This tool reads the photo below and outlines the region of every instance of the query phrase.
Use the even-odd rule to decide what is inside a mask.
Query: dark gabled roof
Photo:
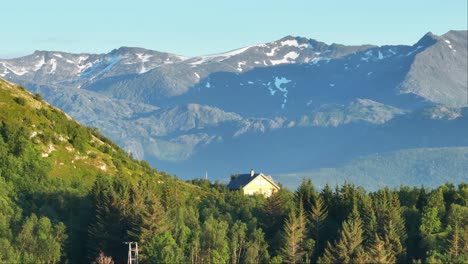
[[[228,189],[233,190],[237,190],[242,188],[248,184],[260,175],[261,175],[274,186],[279,189],[279,186],[275,184],[271,176],[268,176],[261,173],[257,173],[252,176],[249,174],[241,174],[232,179],[228,185],[227,186]]]
[[[241,174],[237,176],[233,179],[230,182],[227,186],[228,189],[235,190],[239,189],[245,186],[259,175],[261,174],[259,173],[255,174],[253,175],[255,176],[251,176],[251,174]]]

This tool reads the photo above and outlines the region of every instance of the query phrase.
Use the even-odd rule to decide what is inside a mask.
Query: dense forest
[[[239,191],[228,191],[225,185],[200,179],[184,182],[175,177],[150,168],[147,162],[137,161],[94,129],[81,126],[60,111],[44,103],[39,95],[31,95],[22,88],[0,81],[0,263],[110,263],[111,258],[115,263],[126,263],[128,246],[122,242],[135,241],[139,242],[139,258],[141,263],[409,263],[467,263],[468,257],[468,184],[446,184],[435,189],[403,186],[397,189],[384,188],[370,193],[352,184],[316,189],[312,182],[304,180],[297,190],[291,191],[284,188],[270,197],[244,195]]]

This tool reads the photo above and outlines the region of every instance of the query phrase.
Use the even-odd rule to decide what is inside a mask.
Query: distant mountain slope
[[[328,183],[331,187],[342,184],[345,182],[352,183],[370,190],[375,190],[382,187],[389,186],[395,187],[404,186],[423,186],[427,187],[450,182],[466,182],[468,179],[468,147],[452,147],[450,148],[421,148],[389,152],[363,156],[351,161],[340,167],[332,168],[324,168],[317,170],[279,175],[275,175],[277,179],[290,189],[294,189],[298,187],[302,179],[311,179],[317,187],[322,188]]]
[[[431,34],[426,35],[426,41],[431,41],[435,43],[430,47],[417,54],[405,79],[400,86],[403,93],[413,93],[427,99],[427,100],[452,106],[465,106],[468,104],[467,85],[468,81],[467,76],[467,40],[468,38],[467,31],[451,31],[439,37]]]
[[[170,170],[186,178],[191,178],[208,169],[218,179],[253,166],[276,174],[337,166],[360,156],[413,148],[468,147],[464,134],[468,132],[465,122],[468,102],[467,65],[467,31],[451,31],[441,36],[428,33],[413,45],[375,46],[370,45],[354,46],[327,44],[311,39],[288,36],[273,42],[246,47],[225,53],[187,58],[171,54],[137,48],[120,48],[105,54],[71,54],[59,52],[40,52],[21,58],[0,61],[0,75],[7,79],[20,83],[32,91],[41,93],[46,100],[59,107],[84,124],[97,128],[139,159],[149,159],[154,166]]]

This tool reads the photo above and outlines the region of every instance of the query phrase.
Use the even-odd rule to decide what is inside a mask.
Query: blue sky
[[[0,20],[2,24],[2,37],[0,43],[0,59],[29,54],[36,50],[56,50],[72,52],[82,52],[103,53],[122,46],[136,46],[190,56],[217,53],[259,43],[272,41],[287,35],[304,36],[328,43],[355,44],[413,44],[424,34],[429,31],[439,35],[451,29],[467,30],[467,0],[352,0],[329,0],[325,1],[303,0],[278,1],[274,0],[237,0],[233,1],[213,0],[182,1],[178,0],[134,0],[130,1],[86,0],[67,1],[61,0],[15,0],[2,3]]]

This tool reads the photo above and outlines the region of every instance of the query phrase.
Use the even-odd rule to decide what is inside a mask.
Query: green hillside
[[[164,173],[151,169],[147,162],[134,160],[125,152],[94,129],[82,126],[62,112],[43,101],[40,95],[32,95],[23,88],[0,79],[0,247],[7,250],[0,254],[0,261],[28,263],[53,263],[65,257],[74,262],[81,262],[85,252],[89,254],[97,254],[88,250],[90,245],[82,242],[89,240],[89,228],[94,226],[90,223],[96,220],[96,205],[104,200],[91,195],[96,194],[103,195],[108,192],[116,195],[115,199],[125,199],[131,192],[133,199],[139,198],[150,204],[164,192],[175,188],[179,190],[179,195],[189,195],[200,196],[199,188],[175,179]],[[147,211],[150,205],[145,204],[134,210]],[[132,238],[125,233],[118,239],[123,241]],[[25,241],[37,234],[37,240]],[[96,251],[100,248],[104,250],[106,245],[90,250]],[[131,205],[119,205],[130,210]],[[96,190],[96,188],[108,188],[105,190]],[[120,246],[119,242],[111,241]]]
[[[434,189],[402,187],[394,190],[386,188],[368,194],[363,188],[348,183],[334,189],[328,186],[318,191],[310,181],[303,181],[294,193],[284,187],[267,199],[260,195],[246,196],[240,191],[229,191],[224,184],[197,179],[186,182],[149,168],[149,163],[136,161],[94,129],[83,127],[59,110],[42,101],[40,95],[32,95],[19,86],[0,80],[0,263],[112,263],[125,263],[127,258],[128,241],[138,242],[140,263],[408,263],[415,261],[431,263],[466,263],[468,256],[468,186],[465,182],[458,185],[446,184]]]

